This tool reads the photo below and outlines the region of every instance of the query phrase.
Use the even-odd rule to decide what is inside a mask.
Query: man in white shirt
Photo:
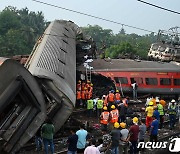
[[[138,86],[135,80],[133,84],[131,84],[133,91],[133,99],[136,100],[137,100],[137,88]]]
[[[100,154],[100,152],[96,146],[95,148],[96,140],[94,139],[91,140],[91,145],[86,148],[84,152],[84,154]]]

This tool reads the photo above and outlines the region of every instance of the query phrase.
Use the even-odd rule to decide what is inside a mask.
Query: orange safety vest
[[[87,100],[91,98],[90,94],[88,90],[86,90],[85,93],[85,97]]]
[[[119,112],[117,109],[113,109],[115,110],[110,111],[110,115],[111,119],[110,118],[110,123],[113,123],[118,122]]]
[[[90,84],[87,83],[85,86],[87,89],[90,87]]]
[[[112,93],[111,92],[108,96],[108,102],[114,102],[114,94]]]
[[[77,96],[77,100],[81,99],[81,92],[79,91],[78,90],[76,94]]]
[[[108,124],[109,116],[110,115],[108,111],[105,111],[101,113],[101,119],[100,123],[103,124]]]
[[[82,91],[84,91],[85,85],[85,83],[83,82],[81,87]]]
[[[81,91],[81,97],[84,101],[85,99],[85,91]]]
[[[122,96],[118,93],[116,93],[115,96],[115,100],[116,100],[120,101],[121,97]]]

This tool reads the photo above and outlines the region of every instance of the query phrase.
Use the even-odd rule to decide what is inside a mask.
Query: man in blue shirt
[[[86,130],[85,131],[83,127],[85,126],[81,125],[80,126],[80,130],[77,131],[76,134],[78,136],[77,149],[77,153],[84,153],[86,142],[86,140],[88,132]]]
[[[159,122],[156,117],[157,116],[153,115],[153,120],[151,124],[150,131],[150,141],[153,142],[157,142],[157,136],[158,132]]]
[[[154,118],[155,116],[158,121],[160,120],[160,114],[158,110],[157,105],[154,109],[153,116],[154,114]]]

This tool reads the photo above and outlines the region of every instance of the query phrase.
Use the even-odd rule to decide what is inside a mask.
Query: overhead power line
[[[160,9],[162,9],[166,11],[168,11],[172,13],[180,14],[180,12],[175,11],[165,8],[152,4],[141,0],[137,0],[137,1],[150,5],[154,7],[156,7]]]
[[[122,23],[107,19],[99,17],[85,13],[77,11],[63,7],[55,5],[48,3],[47,3],[40,1],[36,0],[32,0],[32,1],[46,5],[54,7],[68,11],[83,15],[87,16],[101,20],[109,22],[123,26],[130,27],[128,28],[133,28],[139,30],[148,32],[153,33],[158,33],[150,30],[149,30],[141,28],[140,28],[133,26]]]

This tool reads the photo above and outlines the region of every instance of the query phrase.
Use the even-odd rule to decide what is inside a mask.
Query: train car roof
[[[138,72],[143,71],[157,72],[180,72],[180,65],[179,63],[171,62],[172,63],[161,62],[137,60],[125,59],[94,59],[93,62],[89,63],[88,62],[89,66],[93,67],[93,71],[140,71]]]

